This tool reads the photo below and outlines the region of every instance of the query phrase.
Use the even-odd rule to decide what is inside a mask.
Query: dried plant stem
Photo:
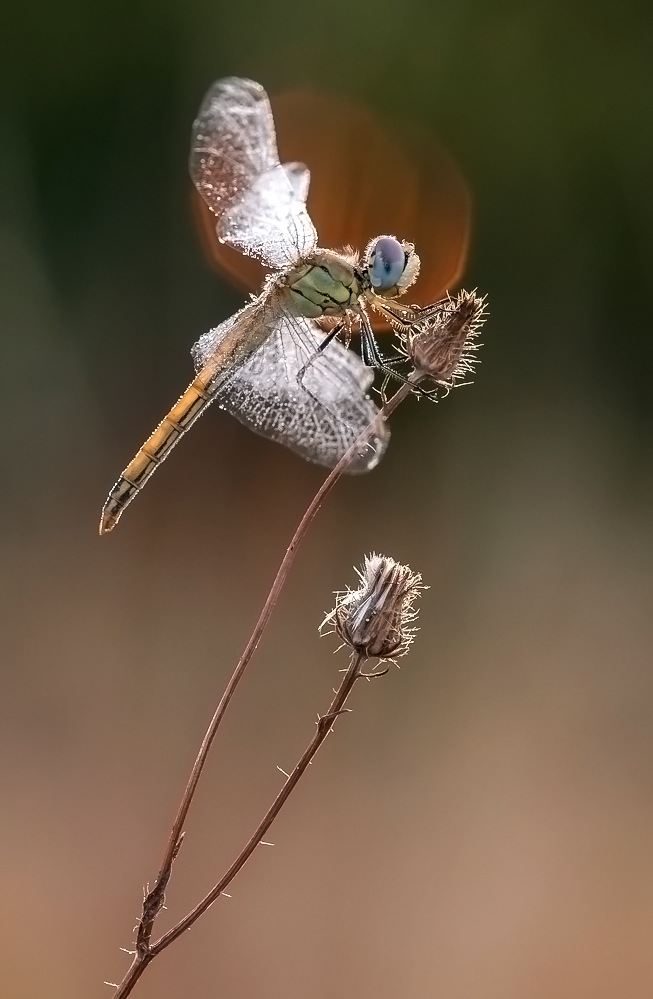
[[[214,713],[202,742],[176,815],[155,883],[144,899],[142,913],[138,926],[134,961],[113,999],[121,999],[128,994],[154,955],[154,947],[161,949],[161,941],[171,942],[167,934],[154,945],[150,945],[155,920],[163,905],[172,867],[183,840],[183,827],[211,746],[228,706],[260,640],[273,611],[301,543],[322,504],[379,421],[385,420],[412,392],[423,376],[414,370],[407,382],[384,404],[380,413],[343,456],[322,484],[303,516],[287,549],[255,627]],[[212,903],[208,902],[201,911]]]
[[[315,734],[277,796],[245,846],[218,883],[187,915],[153,944],[148,945],[147,949],[137,950],[130,968],[115,994],[114,999],[126,999],[143,973],[152,960],[191,926],[217,899],[252,855],[331,730],[337,718],[345,709],[345,704],[357,680],[363,676],[381,676],[381,673],[365,674],[360,667],[365,658],[359,654],[354,654],[343,679],[326,713],[318,718]]]
[[[226,710],[260,640],[273,611],[300,545],[321,505],[356,454],[361,441],[366,440],[371,428],[366,428],[360,439],[349,449],[324,481],[304,514],[286,551],[258,620],[236,667],[225,689],[204,737],[185,790],[172,828],[156,882],[148,897],[156,901],[160,898],[159,910],[163,901],[163,894],[170,876],[172,865],[181,844],[182,829],[210,748]],[[387,418],[410,393],[412,387],[403,385],[385,404],[377,421]],[[149,941],[149,935],[143,939]]]

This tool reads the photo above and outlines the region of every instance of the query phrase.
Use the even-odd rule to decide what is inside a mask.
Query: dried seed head
[[[419,319],[403,337],[403,348],[416,369],[447,392],[474,372],[475,353],[479,345],[476,341],[483,323],[486,306],[485,299],[479,297],[473,292],[461,291],[456,298],[450,298],[424,319]]]
[[[366,557],[363,570],[356,570],[360,579],[360,586],[356,589],[337,593],[335,607],[327,616],[322,626],[331,625],[343,641],[356,652],[369,658],[374,657],[385,659],[404,655],[413,640],[415,629],[407,626],[418,616],[412,605],[422,588],[421,575],[387,557],[373,554]]]

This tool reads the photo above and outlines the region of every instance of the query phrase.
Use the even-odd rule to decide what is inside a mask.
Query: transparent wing
[[[310,175],[302,164],[279,165],[272,113],[268,98],[262,87],[253,81],[231,77],[215,82],[204,98],[192,130],[190,172],[198,191],[218,218],[217,232],[221,240],[275,268],[281,268],[297,262],[317,247],[317,235],[305,207]]]
[[[270,292],[263,292],[259,297],[249,302],[246,306],[214,328],[204,333],[192,348],[191,353],[197,373],[202,375],[203,380],[212,395],[237,370],[260,345],[268,334],[273,316],[268,304],[270,297]]]
[[[296,187],[285,166],[279,165],[256,178],[241,200],[226,212],[219,222],[217,230],[219,238],[230,245],[274,268],[282,268],[296,264],[313,252],[317,245],[317,234],[305,208],[305,198],[297,197],[297,189],[308,188],[309,171],[304,167],[306,182]]]
[[[256,350],[219,389],[216,396],[217,404],[255,432],[287,446],[310,461],[332,468],[380,412],[367,394],[373,379],[373,373],[354,352],[335,340],[319,355],[314,354],[325,333],[310,320],[292,315],[275,302],[262,306],[259,320],[268,330],[267,336]],[[347,471],[362,472],[370,470],[378,463],[388,445],[389,429],[382,423],[362,443],[358,458]],[[194,350],[196,364],[202,364],[219,345],[216,341],[217,329],[211,340],[200,341]]]

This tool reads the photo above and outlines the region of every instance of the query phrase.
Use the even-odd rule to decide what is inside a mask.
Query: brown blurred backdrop
[[[106,999],[124,971],[144,881],[152,879],[186,774],[217,697],[249,633],[293,527],[323,474],[211,409],[108,538],[96,536],[100,506],[118,473],[190,379],[190,345],[243,301],[206,266],[192,223],[186,165],[190,124],[207,84],[226,73],[252,76],[272,92],[307,84],[364,101],[377,111],[433,131],[459,161],[475,197],[474,239],[465,285],[488,293],[491,308],[477,381],[436,407],[411,402],[396,416],[390,452],[374,474],[342,484],[320,515],[219,740],[195,806],[161,923],[169,926],[216,880],[262,812],[308,738],[344,662],[315,631],[337,588],[354,581],[352,565],[373,549],[410,563],[431,586],[422,600],[421,632],[401,671],[355,693],[353,714],[343,719],[263,847],[221,903],[149,970],[135,993],[140,999],[367,996],[377,999],[648,999],[653,989],[653,685],[651,403],[653,351],[647,301],[653,263],[651,6],[643,0],[522,3],[487,0],[359,4],[208,4],[203,0],[115,3],[39,0],[4,12],[0,125],[0,408],[2,551],[0,740],[2,993],[12,999]]]

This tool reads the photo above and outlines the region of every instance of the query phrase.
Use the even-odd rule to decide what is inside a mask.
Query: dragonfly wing
[[[223,322],[203,334],[190,350],[197,374],[205,370],[209,372],[214,370],[218,371],[232,361],[231,356],[226,357],[226,353],[229,349],[229,341],[236,338],[237,343],[246,344],[252,332],[256,335],[262,310],[262,295]],[[237,356],[233,359],[237,364]]]
[[[325,334],[313,321],[280,309],[268,326],[271,331],[258,349],[216,395],[217,404],[255,432],[287,446],[310,461],[332,468],[380,412],[367,394],[373,380],[373,373],[352,350],[335,340],[320,355],[315,353]],[[351,472],[365,472],[376,466],[385,451],[389,438],[389,428],[381,421],[362,443],[358,457],[347,469]]]
[[[269,101],[263,88],[253,81],[230,77],[215,82],[206,93],[192,128],[191,151],[189,164],[191,176],[198,190],[210,208],[218,218],[251,187],[256,178],[279,164],[273,120]]]
[[[313,252],[317,246],[317,234],[306,210],[301,188],[308,188],[308,170],[303,168],[307,183],[295,186],[296,177],[290,178],[287,169],[280,164],[256,178],[252,186],[234,206],[225,213],[218,223],[218,236],[222,241],[276,269],[284,268],[296,264]]]
[[[197,189],[218,220],[217,230],[219,239],[273,268],[285,267],[297,262],[317,247],[317,236],[305,206],[309,180],[308,170],[300,164],[281,166],[279,162],[271,108],[267,95],[259,84],[245,79],[231,77],[215,82],[205,96],[192,131],[190,172]]]

